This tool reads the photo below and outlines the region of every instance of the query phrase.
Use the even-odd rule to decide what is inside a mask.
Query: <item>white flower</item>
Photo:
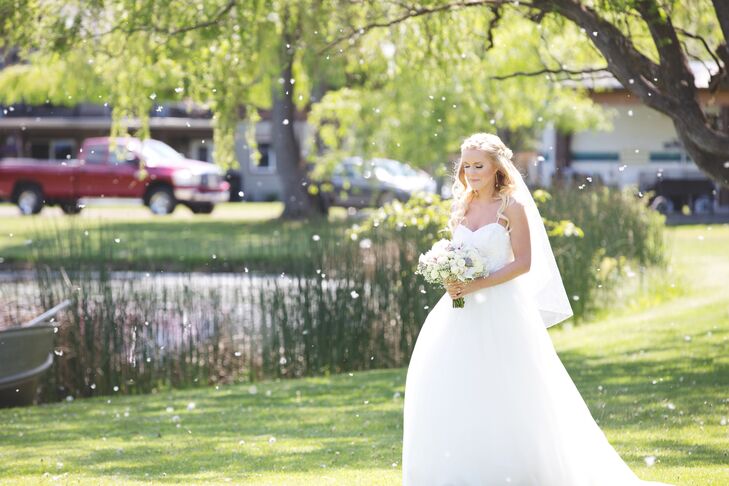
[[[423,275],[428,282],[436,284],[443,285],[444,280],[451,279],[466,281],[481,276],[484,272],[484,263],[481,255],[475,248],[463,242],[453,243],[447,240],[443,239],[435,243],[429,251],[419,256],[416,273]]]
[[[433,245],[433,249],[438,250],[443,250],[447,248],[450,243],[450,241],[446,239],[441,239]]]

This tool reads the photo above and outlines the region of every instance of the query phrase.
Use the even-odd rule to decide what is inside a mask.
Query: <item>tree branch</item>
[[[485,51],[487,51],[494,47],[494,43],[493,30],[498,27],[499,23],[502,18],[502,7],[503,6],[499,5],[492,9],[494,15],[490,20],[487,29],[487,43],[485,47]]]
[[[193,24],[170,30],[157,28],[155,25],[143,25],[126,29],[121,28],[125,23],[118,24],[106,31],[99,33],[92,34],[90,38],[100,38],[118,31],[123,31],[127,36],[139,32],[151,32],[165,35],[170,37],[192,31],[211,27],[218,24],[233,8],[236,4],[238,0],[229,0],[228,3],[209,19]]]
[[[526,72],[524,71],[517,71],[506,75],[490,76],[487,77],[488,79],[501,80],[522,76],[538,76],[544,74],[568,74],[568,76],[589,74],[603,72],[609,72],[609,71],[607,66],[602,68],[589,68],[582,70],[556,69],[545,68],[537,71]]]
[[[371,30],[390,27],[406,21],[410,19],[433,14],[438,13],[488,5],[499,7],[510,2],[506,0],[470,0],[444,4],[436,7],[420,7],[408,6],[404,7],[407,12],[393,19],[369,23],[339,37],[330,42],[317,52],[321,55],[325,53],[337,45],[354,37],[362,36]],[[528,7],[532,5],[530,2],[520,2],[519,5]]]
[[[669,79],[660,81],[665,85],[669,82],[679,84],[678,91],[681,100],[691,100],[696,99],[696,93],[695,78],[688,65],[686,57],[681,48],[676,32],[673,27],[670,17],[660,8],[654,0],[636,0],[636,9],[643,17],[644,21],[647,25],[659,54],[661,65]]]
[[[722,64],[711,49],[706,40],[701,36],[687,31],[679,27],[675,27],[675,30],[682,35],[700,41],[707,53],[711,56],[713,61],[722,69]]]

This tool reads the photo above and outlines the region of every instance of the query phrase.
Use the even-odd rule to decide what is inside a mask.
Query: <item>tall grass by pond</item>
[[[202,252],[189,248],[194,265],[171,265],[177,272],[164,271],[165,264],[144,254],[144,238],[120,237],[116,225],[101,225],[88,229],[75,225],[38,232],[31,239],[33,273],[30,281],[0,284],[3,300],[11,296],[17,317],[29,308],[45,309],[68,297],[73,301],[72,309],[58,327],[55,364],[42,386],[41,400],[112,393],[144,393],[160,388],[259,380],[264,378],[308,376],[407,365],[422,322],[443,291],[426,285],[414,272],[419,254],[427,249],[443,225],[440,201],[414,200],[407,206],[390,205],[351,234],[341,225],[291,227],[285,224],[229,248],[220,240],[205,261],[206,274],[199,272]],[[578,323],[598,310],[615,304],[616,289],[626,287],[626,268],[640,279],[633,287],[638,292],[657,280],[643,279],[651,266],[660,269],[665,260],[662,242],[662,219],[625,195],[602,190],[561,192],[539,203],[548,219],[554,249]],[[153,271],[124,273],[112,271],[124,260],[147,263]]]

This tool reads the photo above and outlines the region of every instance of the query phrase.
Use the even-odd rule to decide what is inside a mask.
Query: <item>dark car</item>
[[[362,208],[367,207],[379,207],[394,200],[407,201],[415,191],[435,192],[435,182],[432,177],[422,170],[415,169],[406,164],[392,159],[376,158],[365,160],[361,157],[350,157],[343,160],[334,168],[330,177],[322,187],[322,191],[328,205]]]

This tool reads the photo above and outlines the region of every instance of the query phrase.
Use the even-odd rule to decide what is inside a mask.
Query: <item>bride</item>
[[[573,315],[539,212],[519,172],[510,160],[512,153],[495,134],[476,133],[461,144],[461,157],[455,172],[453,211],[449,223],[453,239],[473,244],[487,259],[490,276],[467,283],[452,283],[428,315],[419,334],[407,371],[404,402],[402,470],[404,486],[481,486],[500,485],[545,486],[618,486],[666,484],[640,480],[612,447],[594,419],[556,353],[546,328]],[[453,308],[450,300],[464,296],[465,308]]]

